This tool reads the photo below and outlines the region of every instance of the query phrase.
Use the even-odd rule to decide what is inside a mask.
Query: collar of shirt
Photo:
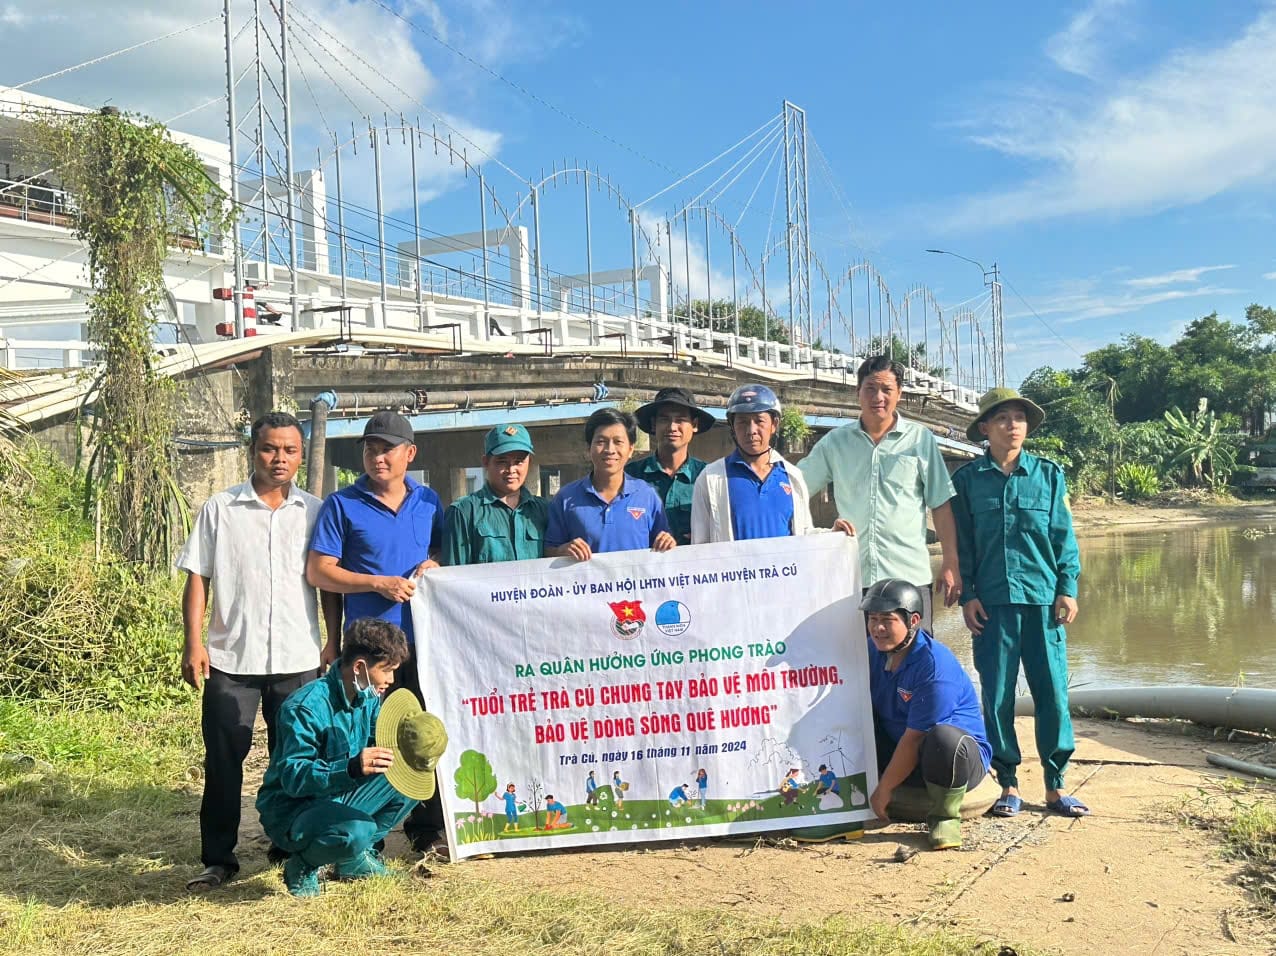
[[[895,419],[891,427],[883,434],[883,439],[898,437],[903,434],[904,416],[897,410],[895,414]],[[857,417],[852,423],[855,428],[869,441],[874,441],[863,427],[861,418]]]
[[[761,481],[748,463],[743,458],[737,447],[725,459],[725,468],[730,469],[737,466],[756,480]],[[772,466],[772,470],[768,474],[768,478],[779,468],[781,474],[787,475],[785,463],[775,448],[770,448],[768,456],[768,460]]]
[[[503,507],[512,511],[519,511],[527,504],[531,496],[525,487],[520,489],[520,496],[518,504],[515,508],[510,509],[503,499],[497,496],[485,482],[478,491],[474,493],[477,500],[485,506]]]
[[[385,510],[391,510],[377,496],[371,489],[369,478],[366,473],[358,478],[351,487],[359,494],[371,503]],[[404,475],[405,495],[400,507],[400,511],[407,501],[425,487],[410,476]]]
[[[264,507],[270,508],[259,496],[250,478],[237,488],[233,500],[240,502],[254,502],[260,504]],[[301,489],[295,482],[290,482],[289,493],[279,507],[285,507],[291,505],[305,505],[300,493]]]
[[[1005,474],[1000,465],[994,460],[989,452],[985,450],[985,454],[976,463],[977,470],[984,472],[994,471],[1004,476]],[[1035,458],[1027,452],[1021,450],[1020,455],[1012,474],[1026,475],[1031,471],[1030,465],[1035,462]]]
[[[674,480],[682,479],[688,483],[695,484],[697,459],[689,455],[681,466],[671,475],[666,471],[659,461],[658,456],[654,453],[639,461],[639,468],[645,475],[660,476]]]
[[[623,479],[621,489],[612,501],[629,496],[635,489],[634,482],[641,479],[635,479],[622,471]],[[593,481],[593,475],[592,471],[586,477],[584,489],[601,503],[607,505],[611,503],[604,500],[595,487]]]
[[[353,711],[354,705],[347,694],[341,669],[341,661],[337,660],[330,667],[324,678],[329,686],[330,703],[334,712],[344,711]]]

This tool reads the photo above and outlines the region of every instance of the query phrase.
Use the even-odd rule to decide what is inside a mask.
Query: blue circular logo
[[[674,637],[682,635],[689,628],[691,621],[689,609],[683,603],[676,601],[665,601],[657,610],[655,617],[655,625],[663,634]]]

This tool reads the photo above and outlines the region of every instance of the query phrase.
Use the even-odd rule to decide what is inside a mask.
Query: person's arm
[[[195,689],[200,690],[204,680],[208,678],[210,671],[210,662],[203,639],[203,633],[210,578],[189,571],[183,594],[182,608],[185,639],[181,666],[183,680]]]
[[[340,655],[344,604],[344,600],[340,594],[322,590],[318,594],[325,625],[326,641],[321,653],[321,668],[326,670]]]
[[[315,726],[313,716],[298,708],[282,713],[278,725],[278,738],[274,757],[280,765],[280,784],[285,793],[294,798],[329,796],[344,793],[357,788],[362,777],[372,773],[383,773],[393,759],[392,751],[369,747],[349,759],[327,760],[322,756],[319,728]]]
[[[312,586],[336,594],[349,594],[374,592],[387,599],[400,603],[410,600],[415,590],[415,583],[410,579],[400,577],[373,575],[353,572],[340,567],[336,557],[312,550],[308,553],[306,569],[307,579]]]
[[[827,459],[827,441],[829,434],[815,443],[811,450],[797,466],[800,470],[807,486],[808,497],[812,497],[824,491],[832,479],[831,471]]]
[[[911,728],[905,730],[895,749],[891,759],[879,778],[879,782],[870,798],[870,805],[877,817],[884,820],[888,819],[887,808],[896,788],[901,785],[918,765],[921,745],[925,738],[925,733]]]
[[[1061,469],[1055,469],[1056,476],[1048,530],[1050,542],[1055,558],[1057,573],[1056,598],[1054,605],[1056,620],[1065,625],[1072,623],[1077,614],[1077,582],[1080,572],[1079,551],[1074,533],[1067,495],[1066,480]]]
[[[592,551],[588,543],[581,537],[569,537],[570,533],[565,506],[561,491],[549,502],[547,524],[544,540],[544,553],[546,557],[570,557],[578,561],[591,560]]]
[[[677,542],[669,529],[668,518],[659,496],[653,492],[653,500],[652,519],[650,533],[650,547],[656,552],[666,552],[673,549],[677,546]]]
[[[976,589],[976,558],[974,524],[966,483],[955,482],[957,493],[950,502],[956,535],[961,587],[960,599],[964,621],[974,637],[980,635],[987,615]]]
[[[936,532],[941,548],[941,566],[938,572],[935,583],[936,597],[943,600],[944,606],[949,607],[956,603],[961,593],[961,582],[957,535],[954,519],[951,499],[931,510]]]

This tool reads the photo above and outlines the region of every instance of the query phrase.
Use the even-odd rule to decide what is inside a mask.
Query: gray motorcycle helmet
[[[885,579],[875,583],[868,589],[859,605],[859,609],[867,614],[872,613],[901,613],[905,624],[908,624],[913,614],[924,614],[923,596],[915,585],[900,579]]]

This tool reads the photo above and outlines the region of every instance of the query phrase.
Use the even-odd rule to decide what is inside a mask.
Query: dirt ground
[[[928,852],[923,825],[895,824],[868,831],[861,842],[805,846],[787,840],[711,841],[653,844],[651,848],[547,851],[457,863],[473,874],[520,889],[571,890],[627,905],[724,907],[750,914],[804,922],[834,915],[966,932],[1002,946],[1024,945],[1064,954],[1247,954],[1276,951],[1276,934],[1270,913],[1263,915],[1240,882],[1241,868],[1223,858],[1218,837],[1181,823],[1175,811],[1186,801],[1217,790],[1222,776],[1205,762],[1205,749],[1245,756],[1243,748],[1178,726],[1078,719],[1077,746],[1068,786],[1094,810],[1090,817],[1073,821],[1044,813],[1030,720],[1020,719],[1018,729],[1024,757],[1020,783],[1027,803],[1018,818],[967,821],[961,851]],[[246,804],[244,843],[266,847],[254,813]],[[397,832],[387,846],[387,855],[414,862],[415,856]],[[904,863],[894,861],[899,847],[919,850]],[[251,777],[244,786],[248,805],[257,786]]]
[[[1134,527],[1158,525],[1167,522],[1178,524],[1245,522],[1263,528],[1276,524],[1276,500],[1269,499],[1220,503],[1173,505],[1110,503],[1103,499],[1085,498],[1072,501],[1075,531],[1078,535],[1097,534]]]

